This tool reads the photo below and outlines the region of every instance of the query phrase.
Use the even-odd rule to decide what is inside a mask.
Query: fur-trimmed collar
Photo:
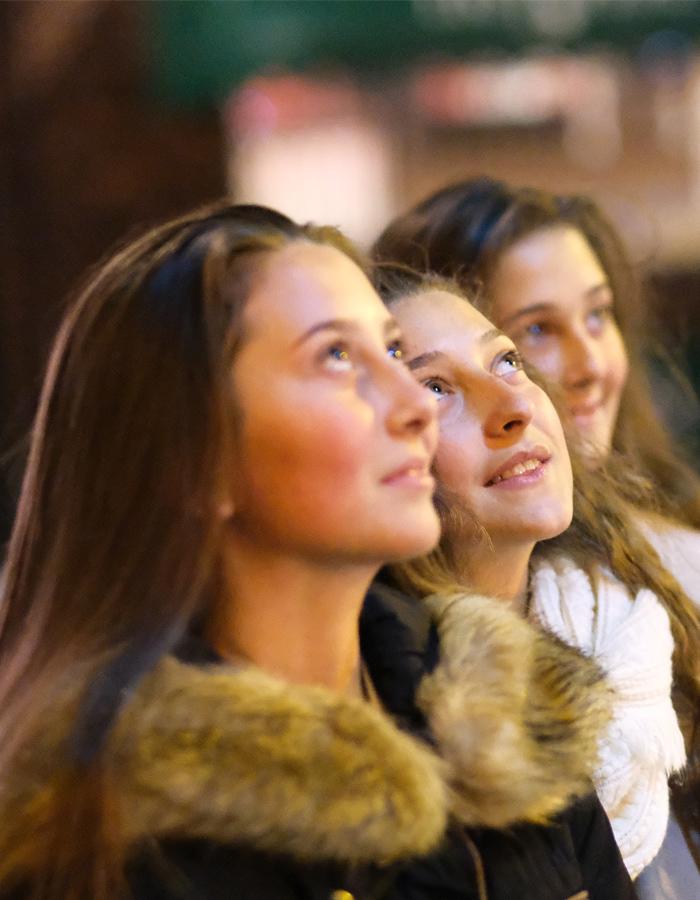
[[[452,811],[464,824],[502,828],[519,821],[543,822],[566,807],[573,798],[591,791],[591,775],[597,760],[599,736],[610,719],[612,694],[597,664],[551,634],[537,629],[490,598],[460,596],[452,598],[430,597],[426,601],[437,624],[440,638],[440,665],[419,685],[418,698],[448,769],[453,793]]]
[[[599,732],[608,719],[608,690],[596,665],[556,639],[545,635],[492,600],[472,596],[426,601],[440,633],[440,662],[421,682],[417,698],[436,743],[433,749],[399,730],[386,714],[361,701],[338,696],[322,688],[291,686],[254,668],[198,667],[167,657],[146,677],[121,713],[105,750],[129,841],[151,838],[202,838],[294,855],[298,859],[380,863],[425,854],[438,844],[451,816],[469,825],[500,827],[523,821],[542,821],[564,808],[573,797],[588,791]],[[12,847],[13,835],[41,832],[42,810],[50,809],[61,734],[69,729],[70,716],[64,712],[27,760],[26,778],[0,793],[0,854]]]

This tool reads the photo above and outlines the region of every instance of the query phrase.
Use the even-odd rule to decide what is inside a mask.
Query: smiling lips
[[[537,447],[532,450],[520,452],[512,457],[485,482],[486,487],[517,479],[517,483],[526,484],[536,481],[552,455],[544,447]]]
[[[603,400],[599,400],[594,402],[589,402],[584,404],[572,405],[569,408],[569,412],[578,423],[590,421],[603,406]]]

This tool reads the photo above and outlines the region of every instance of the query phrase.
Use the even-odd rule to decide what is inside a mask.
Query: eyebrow
[[[548,302],[538,302],[523,308],[505,319],[503,323],[506,326],[520,319],[539,312],[545,312],[552,308],[553,304]]]
[[[586,291],[585,296],[590,299],[600,292],[605,290],[612,293],[612,288],[609,282],[607,280],[593,286]]]
[[[419,368],[433,361],[438,358],[444,358],[445,354],[440,351],[430,351],[419,355],[407,361],[406,365],[411,370]],[[485,331],[478,337],[476,342],[480,346],[487,344],[497,338],[507,336],[501,329],[494,327]]]
[[[298,346],[314,335],[322,331],[333,330],[343,332],[357,332],[359,328],[358,324],[352,320],[344,319],[332,319],[319,322],[305,332],[294,342],[294,346]],[[382,326],[385,336],[399,331],[398,323],[392,318],[389,318],[384,321]]]
[[[508,337],[500,328],[494,327],[482,333],[477,340],[478,344],[482,346],[500,337]]]
[[[438,358],[444,357],[446,355],[438,351],[431,351],[419,355],[407,361],[406,365],[410,371],[421,367]]]
[[[543,301],[535,303],[523,308],[504,320],[504,326],[511,324],[521,318],[541,312],[545,312],[551,309],[555,305],[549,301]],[[592,299],[600,292],[604,290],[611,291],[612,289],[608,281],[604,281],[593,286],[585,291],[584,296],[588,299]]]

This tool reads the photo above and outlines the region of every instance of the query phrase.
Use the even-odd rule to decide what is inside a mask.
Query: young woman
[[[571,644],[579,646],[601,663],[617,692],[613,723],[601,746],[601,761],[595,781],[629,870],[635,878],[658,854],[668,823],[668,776],[684,764],[684,743],[671,702],[673,640],[668,615],[650,587],[657,591],[667,606],[682,599],[672,595],[660,566],[642,563],[636,573],[621,565],[598,516],[629,536],[617,539],[618,548],[634,555],[635,529],[599,474],[591,474],[586,492],[577,490],[577,520],[570,530],[572,489],[571,472],[558,416],[546,394],[527,376],[513,342],[460,295],[456,285],[415,275],[399,268],[377,267],[379,289],[403,329],[407,363],[418,380],[439,399],[440,438],[435,463],[443,533],[440,549],[424,559],[402,564],[393,570],[400,586],[417,595],[449,590],[450,583],[494,596],[541,622]]]
[[[649,483],[643,490],[636,486],[628,498],[638,510],[639,521],[670,571],[696,603],[700,603],[700,478],[677,451],[654,406],[645,374],[644,355],[652,331],[645,319],[636,279],[620,236],[593,202],[585,197],[558,196],[534,189],[519,189],[485,177],[445,187],[393,222],[377,242],[377,257],[456,278],[463,284],[476,276],[485,288],[480,300],[486,315],[515,341],[523,357],[559,388],[563,407],[588,449],[597,459],[621,456]],[[693,644],[693,654],[698,655],[699,644]]]
[[[484,870],[502,872],[507,863],[529,889],[516,896],[619,898],[632,892],[601,807],[589,797],[568,810],[570,800],[585,794],[599,730],[607,715],[608,693],[595,664],[486,603],[451,604],[449,636],[442,642],[427,619],[401,617],[374,600],[357,625],[367,586],[381,564],[428,550],[439,536],[429,468],[436,437],[433,402],[403,366],[396,324],[375,293],[350,247],[334,231],[299,226],[269,209],[221,205],[170,222],[121,250],[96,272],[63,323],[50,359],[10,551],[0,620],[0,892],[3,897],[64,900],[292,900],[438,900],[515,896],[502,891],[485,893]],[[499,830],[474,839],[468,826],[512,826],[533,819],[557,818],[551,827],[521,826],[538,837],[525,845]],[[508,709],[490,710],[473,702],[499,693],[511,700]],[[420,668],[423,637],[441,664]],[[494,775],[491,759],[519,763]]]
[[[608,490],[597,491],[602,503],[615,492],[628,503],[633,519],[653,549],[632,539],[633,555],[602,516],[597,517],[627,581],[638,576],[638,565],[657,553],[666,569],[664,576],[675,643],[676,708],[682,712],[690,761],[683,784],[673,783],[673,806],[685,832],[685,841],[674,831],[668,835],[670,843],[693,848],[696,866],[700,871],[700,807],[695,772],[700,771],[700,731],[696,723],[700,677],[700,616],[687,603],[687,597],[700,607],[700,478],[675,447],[654,406],[645,374],[644,355],[654,331],[646,321],[635,274],[619,235],[591,199],[516,188],[486,177],[451,185],[437,192],[389,225],[377,243],[377,258],[396,261],[456,278],[464,285],[477,278],[484,290],[477,296],[481,309],[514,340],[526,360],[538,368],[558,392],[559,409],[580,437],[589,456],[611,482]],[[679,863],[666,844],[661,858],[667,871],[679,871]],[[655,897],[662,888],[652,884],[647,896]],[[700,880],[687,896],[700,895]]]

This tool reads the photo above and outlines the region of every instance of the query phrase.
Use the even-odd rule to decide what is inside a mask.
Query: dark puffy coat
[[[201,647],[163,660],[122,711],[107,748],[117,776],[131,853],[128,875],[134,900],[399,900],[580,900],[620,900],[635,896],[598,800],[586,794],[598,733],[607,718],[608,692],[596,667],[573,650],[544,635],[490,601],[474,597],[417,604],[382,588],[368,596],[361,622],[362,652],[376,690],[390,718],[363,702],[337,696],[321,688],[293,687],[252,668],[234,669],[211,658]],[[30,764],[26,790],[15,791],[15,807],[0,812],[22,818],[38,784]],[[64,720],[59,717],[39,752],[43,770]]]

